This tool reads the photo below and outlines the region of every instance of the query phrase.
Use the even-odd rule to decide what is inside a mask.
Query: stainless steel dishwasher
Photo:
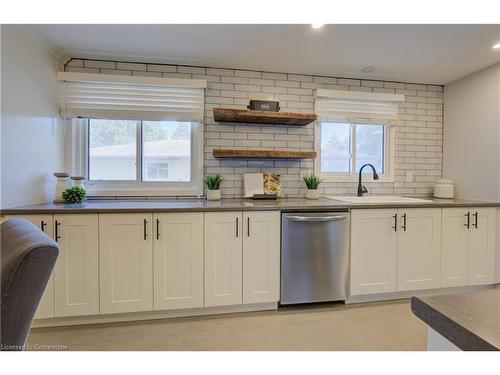
[[[281,296],[280,301],[282,305],[304,303],[345,300],[347,296],[347,291],[349,260],[349,212],[310,212],[306,213],[282,213],[281,282]]]

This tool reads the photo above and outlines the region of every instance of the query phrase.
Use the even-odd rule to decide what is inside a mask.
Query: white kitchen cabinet
[[[405,291],[426,289],[439,288],[440,284],[440,259],[441,237],[441,208],[411,208],[409,209],[398,209],[398,216],[399,225],[398,238],[397,269],[397,291]]]
[[[204,283],[205,306],[211,306],[234,305],[242,303],[242,248],[243,244],[242,239],[242,212],[209,212],[204,214],[204,238],[205,242]]]
[[[154,230],[154,237],[154,310],[161,310],[203,307],[203,213],[162,213],[153,215]]]
[[[54,285],[55,317],[87,315],[95,315],[99,313],[99,289],[98,256],[99,249],[98,236],[98,214],[64,214],[62,215],[54,215],[54,237],[60,246],[60,250],[54,273]]]
[[[39,304],[35,315],[35,319],[54,318],[54,276],[53,272],[47,284]],[[53,223],[53,218],[52,214],[29,214],[27,215],[9,215],[4,219],[21,218],[27,220],[38,227],[52,239],[54,238],[53,233],[54,228]]]
[[[153,310],[153,252],[152,213],[128,213],[126,214],[99,214],[100,271],[100,314],[133,312]]]
[[[442,209],[443,214],[441,270],[441,287],[449,287],[472,285],[493,284],[495,268],[495,243],[496,209],[492,208],[446,208]]]
[[[469,210],[470,214],[468,253],[467,281],[468,285],[474,285],[493,284],[495,279],[495,241],[496,219],[496,208],[472,208]]]
[[[391,209],[357,209],[351,211],[351,260],[350,283],[350,295],[356,295],[375,294],[379,293],[396,292],[397,245],[397,228],[395,224],[397,210]]]
[[[467,274],[469,231],[467,224],[469,221],[467,214],[469,210],[462,208],[444,208],[442,211],[442,236],[441,259],[441,287],[455,287],[467,285]]]
[[[244,212],[243,218],[243,303],[256,303],[277,302],[279,298],[280,274],[280,212]]]

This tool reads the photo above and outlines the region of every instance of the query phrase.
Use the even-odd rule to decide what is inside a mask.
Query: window
[[[391,150],[389,146],[391,142],[391,127],[384,124],[355,124],[340,122],[321,122],[319,125],[319,135],[320,141],[318,153],[319,169],[318,173],[325,177],[340,180],[354,180],[361,166],[367,163],[373,164],[382,180],[386,180],[390,179],[391,159]],[[365,173],[371,173],[371,170],[366,170]]]
[[[149,183],[159,182],[170,183],[191,183],[193,167],[192,150],[193,127],[191,122],[161,121],[140,121],[97,119],[87,119],[87,136],[88,140],[87,157],[87,171],[88,181],[91,186],[110,185],[130,182],[145,186]]]
[[[144,121],[142,130],[144,155],[142,160],[144,168],[143,181],[190,181],[191,147],[191,123],[187,122],[164,122]]]
[[[120,196],[202,196],[204,95],[207,84],[205,80],[126,76],[102,74],[58,72],[57,77],[62,83],[61,115],[66,119],[66,162],[72,175],[86,175],[89,195]]]
[[[362,165],[369,163],[374,166],[382,182],[394,180],[395,126],[397,122],[399,109],[398,102],[404,101],[404,95],[380,93],[319,89],[315,93],[315,110],[318,116],[318,120],[316,124],[316,143],[317,159],[315,165],[316,173],[331,181],[355,181]],[[371,170],[366,170],[368,181]]]
[[[88,179],[91,181],[107,180],[112,181],[127,181],[136,180],[137,176],[136,164],[137,152],[137,121],[115,120],[98,120],[91,119],[88,125],[88,160]]]

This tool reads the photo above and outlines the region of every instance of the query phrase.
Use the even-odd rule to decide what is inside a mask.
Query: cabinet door
[[[398,238],[397,273],[397,291],[403,291],[437,288],[440,286],[440,257],[441,235],[441,209],[437,208],[416,208],[414,209],[398,209],[398,216],[399,225]]]
[[[490,284],[494,283],[495,269],[495,239],[496,217],[496,208],[470,208],[470,221],[468,255],[468,285],[475,285]]]
[[[243,303],[254,303],[277,302],[279,298],[280,272],[280,216],[279,212],[251,212],[243,214]]]
[[[153,310],[153,264],[152,233],[151,228],[152,214],[99,214],[100,267],[100,278],[101,282],[100,295],[100,314],[132,312]]]
[[[452,287],[463,286],[467,284],[467,252],[469,232],[467,228],[467,216],[468,210],[461,208],[444,208],[442,211],[442,235],[441,258],[441,287]]]
[[[55,237],[60,246],[60,251],[54,274],[54,285],[55,317],[99,314],[99,288],[98,283],[99,279],[98,268],[98,214],[65,214],[54,216]]]
[[[154,214],[153,221],[155,229],[154,250],[154,309],[159,310],[203,307],[203,213],[167,213],[165,214]]]
[[[53,272],[47,284],[39,304],[35,315],[35,319],[52,318],[54,317],[54,276]],[[50,214],[31,214],[29,215],[10,215],[6,217],[6,219],[21,218],[29,221],[40,229],[52,239],[53,239],[53,216]]]
[[[204,267],[205,273],[205,306],[211,306],[234,305],[242,303],[242,212],[212,212],[204,214],[205,261]]]
[[[358,295],[384,293],[396,291],[397,234],[395,228],[395,216],[398,211],[391,209],[375,209],[359,210],[351,211],[351,256],[350,295]]]

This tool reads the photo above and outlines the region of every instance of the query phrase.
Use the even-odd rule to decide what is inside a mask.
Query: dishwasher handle
[[[287,220],[294,222],[321,222],[336,221],[345,220],[347,217],[347,215],[333,215],[331,216],[286,216]]]

